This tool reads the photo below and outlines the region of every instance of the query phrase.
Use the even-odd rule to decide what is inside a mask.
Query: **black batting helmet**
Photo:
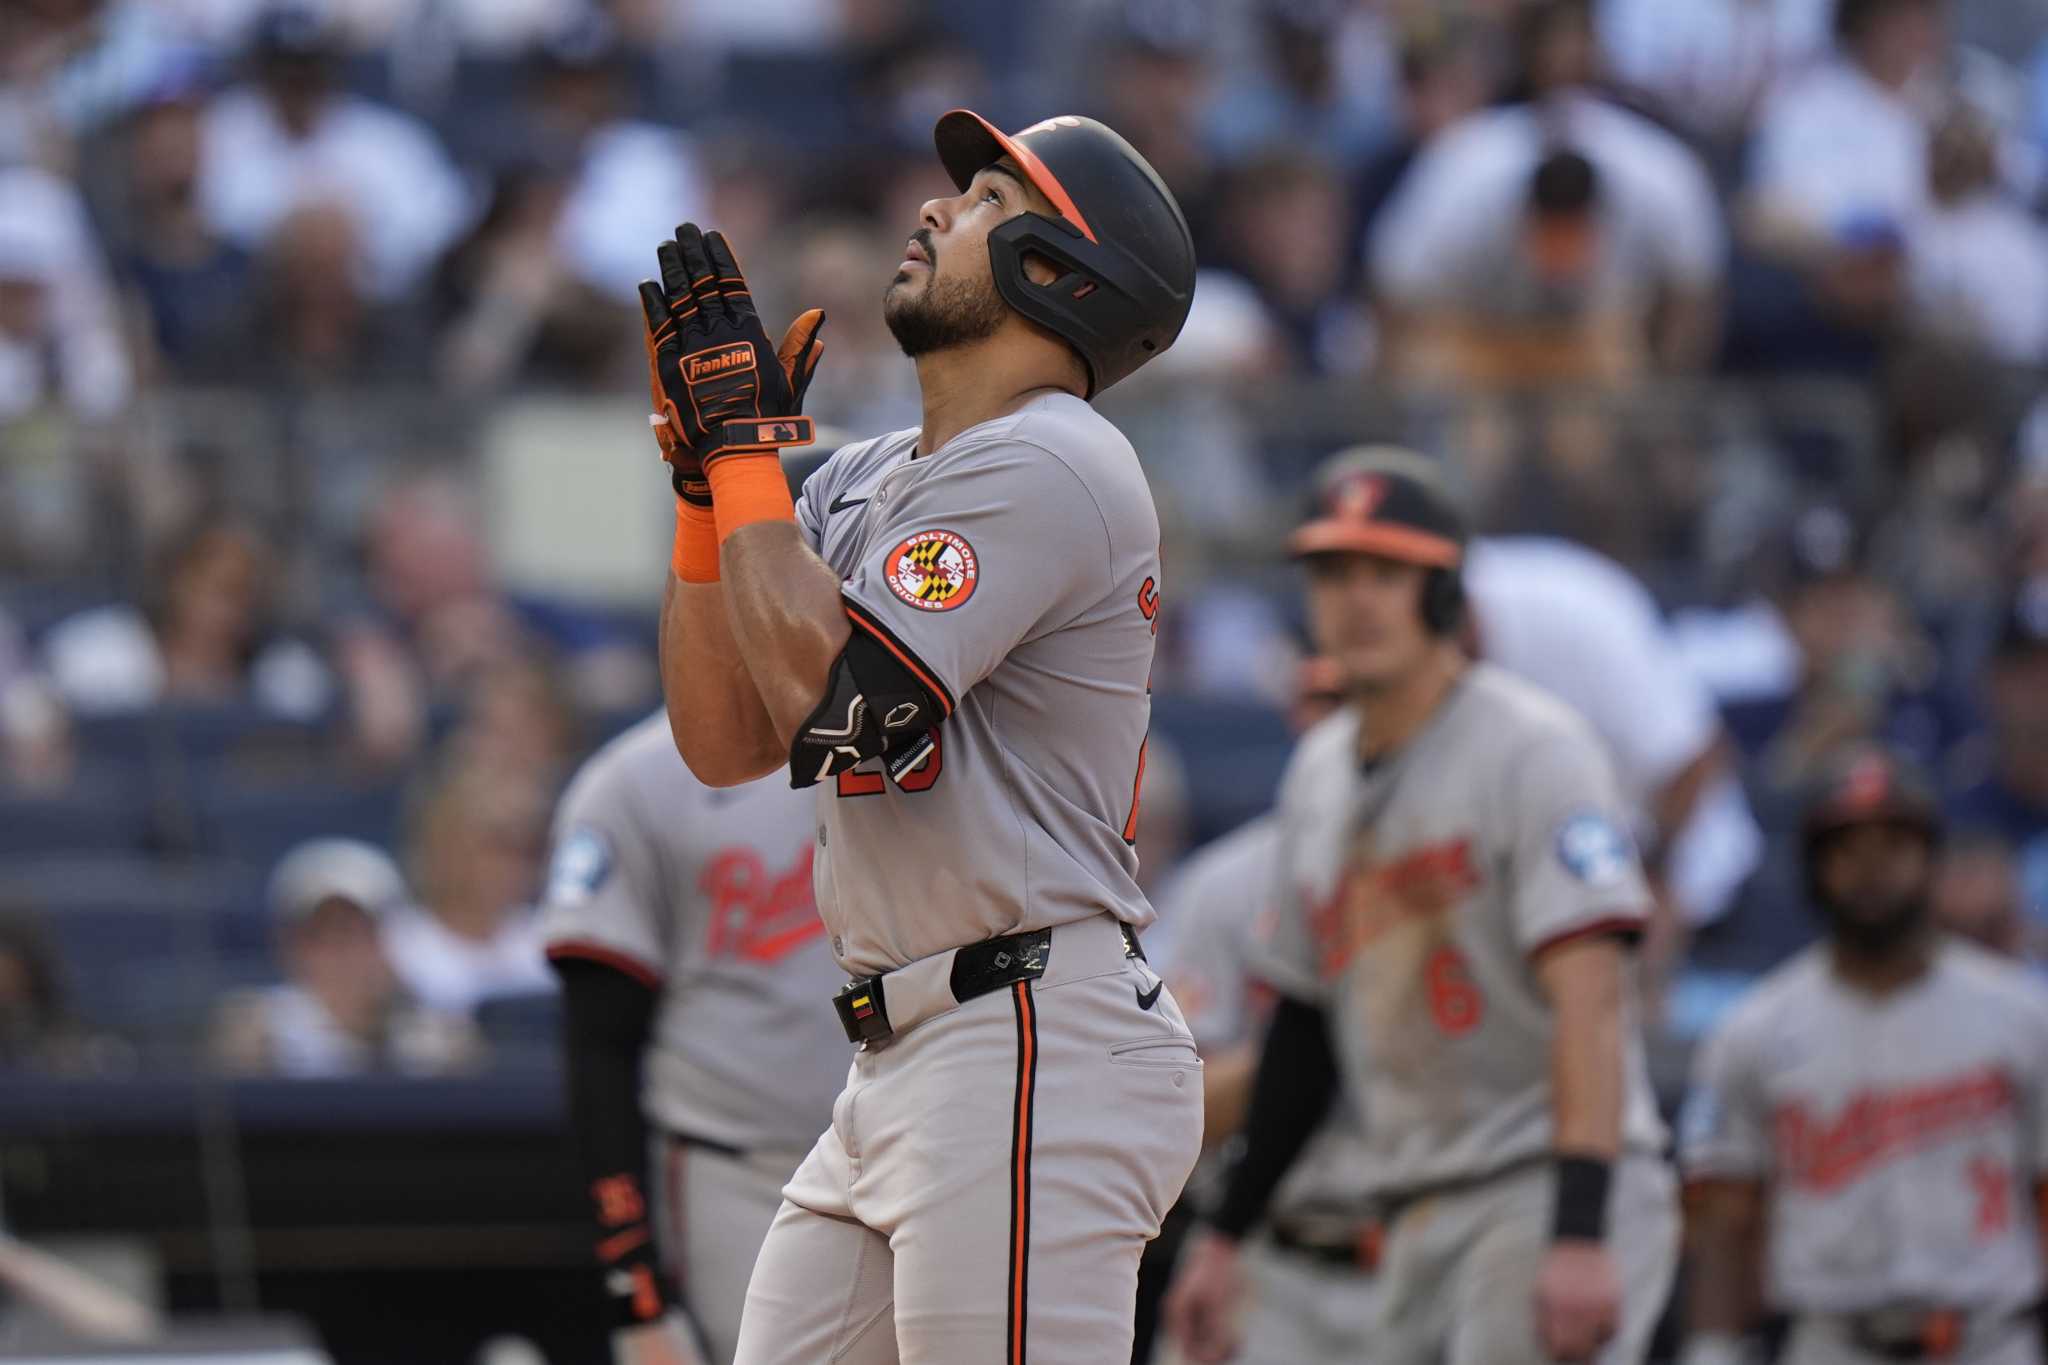
[[[1939,844],[1943,825],[1931,782],[1909,758],[1885,745],[1865,744],[1850,748],[1827,763],[1808,796],[1801,820],[1802,847],[1810,886],[1820,845],[1834,834],[1859,826],[1878,823],[1903,825],[1919,832],[1932,844]]]
[[[1397,446],[1369,445],[1346,449],[1326,459],[1315,472],[1315,510],[1290,538],[1289,549],[1296,558],[1335,553],[1363,553],[1423,565],[1430,571],[1424,585],[1421,606],[1425,625],[1436,634],[1450,634],[1461,622],[1464,600],[1461,572],[1468,533],[1456,500],[1434,464],[1425,456]]]
[[[1063,339],[1079,353],[1088,369],[1090,399],[1171,346],[1186,319],[1193,296],[1195,264],[1191,234],[1176,200],[1152,167],[1117,133],[1093,119],[1063,114],[1008,136],[971,111],[955,110],[941,117],[933,133],[941,162],[958,188],[965,190],[976,173],[1007,156],[1056,209],[1057,218],[1029,211],[1003,222],[987,238],[998,293],[1019,313]],[[1038,255],[1063,272],[1048,285],[1033,284],[1023,269],[1026,254]]]

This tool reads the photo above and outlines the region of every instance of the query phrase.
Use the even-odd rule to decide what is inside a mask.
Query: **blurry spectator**
[[[490,663],[517,654],[522,645],[518,622],[492,583],[482,515],[472,489],[446,474],[422,474],[397,481],[380,495],[366,522],[364,549],[367,584],[377,618],[366,626],[390,638],[399,650],[376,655],[378,668],[394,662],[417,667],[434,697],[453,696]]]
[[[1242,163],[1227,176],[1222,215],[1222,258],[1257,291],[1271,322],[1268,330],[1287,342],[1289,370],[1353,375],[1366,368],[1367,336],[1362,310],[1345,292],[1349,261],[1350,217],[1344,183],[1330,166],[1312,156],[1277,148]]]
[[[988,103],[990,76],[979,54],[967,42],[915,11],[906,9],[895,24],[855,51],[858,70],[850,92],[855,124],[849,131],[855,141],[919,152],[928,144],[930,127],[949,109],[983,107]]]
[[[122,1069],[130,1059],[127,1049],[115,1041],[93,1035],[71,1013],[56,952],[35,913],[27,906],[0,903],[0,1068],[68,1075],[102,1074]]]
[[[127,129],[123,183],[125,198],[118,215],[124,226],[116,263],[141,298],[152,340],[174,371],[198,356],[231,345],[248,345],[250,338],[236,330],[249,324],[247,291],[253,267],[249,252],[223,239],[207,221],[198,199],[202,102],[196,91],[175,89],[138,110]]]
[[[1213,35],[1209,7],[1200,0],[1121,0],[1113,5],[1109,30],[1096,49],[1097,58],[1084,83],[1085,96],[1099,103],[1100,118],[1118,131],[1152,164],[1183,207],[1201,260],[1213,243],[1215,155],[1203,135],[1203,113],[1211,94],[1213,73],[1208,54]]]
[[[1996,134],[1974,109],[1957,103],[1937,127],[1929,153],[1929,206],[1908,238],[1908,284],[1918,328],[1994,360],[2016,366],[2048,362],[2048,230],[2003,192],[1998,180]]]
[[[132,381],[131,368],[121,337],[106,267],[79,195],[67,182],[28,166],[0,169],[0,423],[47,404],[87,419],[111,419],[128,404]]]
[[[1945,738],[1926,701],[1932,655],[1895,591],[1871,570],[1863,535],[1842,508],[1824,502],[1799,511],[1779,533],[1760,572],[1767,600],[1738,609],[1721,630],[1684,633],[1691,658],[1719,695],[1733,735],[1745,755],[1763,763],[1763,779],[1781,794],[1794,792],[1812,777],[1815,764],[1844,746],[1864,740],[1882,740],[1929,759]]]
[[[622,98],[630,76],[621,35],[601,13],[593,12],[552,34],[534,56],[533,101],[537,152],[564,169],[567,179],[552,230],[552,244],[562,269],[582,284],[623,305],[633,302],[638,281],[648,276],[653,244],[671,235],[679,222],[700,218],[706,206],[706,189],[693,147],[674,131],[627,117]],[[618,330],[631,338],[631,312],[624,312]]]
[[[60,700],[75,713],[88,714],[138,710],[161,702],[214,703],[245,702],[280,716],[308,721],[321,715],[335,700],[335,678],[318,653],[306,643],[278,632],[273,618],[278,584],[276,550],[257,528],[224,511],[201,512],[154,557],[141,605],[122,603],[87,610],[58,623],[43,641],[44,666]]]
[[[310,201],[288,213],[263,248],[249,294],[247,321],[193,358],[186,368],[195,378],[251,386],[320,388],[412,379],[417,375],[415,338],[392,306],[381,305],[366,293],[354,264],[362,248],[359,217],[337,204]]]
[[[1838,0],[1834,20],[1837,55],[1789,81],[1769,100],[1760,116],[1749,168],[1749,232],[1761,243],[1781,254],[1886,228],[1896,234],[1908,229],[1926,203],[1934,69],[1943,52],[1942,0]]]
[[[0,31],[0,164],[23,160],[52,166],[70,164],[76,152],[75,140],[114,120],[143,98],[167,71],[190,59],[192,40],[167,5],[126,0],[41,0],[12,6]]]
[[[1255,21],[1265,60],[1248,64],[1210,106],[1205,125],[1208,139],[1225,161],[1237,161],[1278,144],[1292,145],[1346,170],[1355,170],[1389,133],[1393,114],[1381,92],[1391,88],[1393,75],[1378,15],[1347,0],[1258,0]]]
[[[1723,228],[1711,184],[1696,154],[1650,122],[1604,102],[1586,89],[1590,33],[1566,39],[1585,25],[1582,5],[1558,5],[1553,34],[1540,49],[1529,76],[1537,100],[1472,115],[1442,132],[1419,156],[1378,219],[1369,244],[1371,281],[1383,314],[1388,358],[1397,371],[1522,380],[1550,374],[1613,374],[1633,368],[1641,352],[1663,369],[1687,369],[1706,359],[1717,332],[1716,298],[1724,268]]]
[[[221,1003],[214,1022],[210,1052],[217,1065],[234,1071],[300,1078],[328,1077],[383,1070],[437,1075],[479,1062],[483,1043],[466,1019],[421,1009],[404,998],[379,936],[380,926],[406,903],[406,891],[395,864],[377,848],[353,840],[323,839],[302,844],[280,861],[271,878],[269,897],[284,984],[235,994]]]
[[[1596,7],[1601,45],[1613,78],[1707,148],[1716,166],[1732,166],[1766,95],[1785,77],[1795,75],[1828,46],[1829,19],[1836,0],[1666,0],[1599,0]]]
[[[548,992],[554,989],[535,910],[548,812],[548,793],[533,779],[501,769],[449,766],[424,795],[409,833],[411,866],[419,904],[394,913],[386,923],[384,946],[408,991],[427,1007],[447,1013],[470,1014],[480,1002],[497,996]]]
[[[914,229],[915,221],[875,227],[853,218],[831,217],[805,224],[789,252],[793,268],[789,298],[805,307],[822,307],[830,320],[832,361],[819,367],[804,408],[823,422],[848,431],[891,430],[916,425],[921,416],[914,371],[889,333],[881,309],[875,305],[877,282],[883,275],[875,266],[903,243],[891,238]]]
[[[2048,926],[2048,577],[2037,577],[2022,585],[2007,605],[2003,628],[1984,683],[1990,712],[1989,749],[1983,775],[1965,787],[1950,803],[1951,823],[1962,832],[1987,832],[2003,840],[2014,851],[2026,913],[2036,927]]]
[[[1427,10],[1405,31],[1399,57],[1401,106],[1399,128],[1392,141],[1367,161],[1357,181],[1355,216],[1358,231],[1369,239],[1374,223],[1423,148],[1445,130],[1485,106],[1491,89],[1480,27],[1467,19]]]
[[[335,37],[320,12],[291,0],[282,0],[265,11],[256,27],[254,80],[219,97],[204,114],[198,195],[212,225],[246,249],[262,248],[300,210],[317,203],[340,208],[355,219],[359,233],[353,257],[359,284],[377,299],[396,297],[433,262],[460,230],[468,213],[463,185],[429,130],[409,117],[338,89]]]
[[[1468,550],[1465,572],[1473,639],[1479,655],[1536,683],[1580,711],[1605,741],[1638,820],[1638,839],[1659,892],[1673,904],[1686,931],[1718,918],[1760,860],[1763,839],[1742,792],[1713,697],[1687,665],[1647,590],[1624,567],[1577,544],[1547,537],[1491,537],[1475,540]]]
[[[616,304],[571,275],[556,243],[567,185],[562,174],[538,163],[501,172],[482,220],[440,265],[434,282],[435,310],[440,330],[438,372],[458,393],[521,384],[588,389],[616,378],[623,351],[635,338]]]
[[[2007,957],[2037,959],[2036,946],[2044,939],[2040,925],[2030,923],[2023,907],[2017,870],[2010,845],[1992,835],[1978,832],[1951,839],[1943,848],[1932,892],[1934,921],[1948,931]]]
[[[447,752],[458,763],[477,770],[509,773],[519,780],[554,785],[567,777],[569,768],[584,752],[578,718],[559,674],[544,657],[532,651],[492,663],[474,679],[463,697],[463,714],[448,741]]]

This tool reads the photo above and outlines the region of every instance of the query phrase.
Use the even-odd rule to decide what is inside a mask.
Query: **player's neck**
[[[1829,946],[1831,968],[1839,980],[1863,993],[1874,996],[1888,995],[1914,983],[1931,968],[1936,945],[1935,934],[1925,928],[1906,941],[1875,953],[1839,939],[1831,940]]]
[[[1028,402],[1047,393],[1069,391],[1047,367],[1043,357],[1010,347],[978,343],[926,353],[915,360],[922,401],[922,424],[915,455],[928,455],[971,427],[1010,414]]]
[[[1468,660],[1454,643],[1442,643],[1433,648],[1427,659],[1406,677],[1388,687],[1358,694],[1353,701],[1361,715],[1358,758],[1365,762],[1373,762],[1401,748],[1426,726],[1468,666]]]

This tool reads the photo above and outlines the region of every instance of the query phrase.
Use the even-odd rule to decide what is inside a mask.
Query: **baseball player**
[[[1279,794],[1280,875],[1259,964],[1281,992],[1261,1055],[1244,1148],[1210,1228],[1194,1238],[1168,1317],[1195,1361],[1228,1359],[1242,1274],[1238,1245],[1340,1090],[1363,1111],[1367,1185],[1387,1219],[1375,1359],[1477,1365],[1545,1360],[1640,1360],[1675,1267],[1675,1196],[1636,1029],[1626,939],[1641,927],[1650,901],[1604,752],[1586,723],[1546,694],[1462,653],[1457,642],[1464,529],[1428,462],[1406,451],[1355,452],[1327,465],[1318,478],[1320,513],[1293,536],[1292,550],[1308,562],[1310,623],[1318,646],[1350,679],[1351,705],[1304,736]]]
[[[557,815],[543,918],[550,959],[563,984],[571,1113],[593,1208],[617,1355],[620,1361],[730,1365],[746,1281],[788,1178],[828,1119],[846,1062],[839,1029],[817,1002],[843,979],[831,958],[812,892],[813,830],[809,796],[773,779],[717,791],[694,780],[678,757],[665,718],[656,715],[593,755],[568,788]]]
[[[838,450],[791,504],[772,453],[812,437],[800,400],[818,355],[818,315],[803,315],[776,349],[763,331],[736,260],[721,236],[686,225],[661,249],[662,283],[642,286],[661,440],[679,493],[677,546],[664,614],[662,676],[676,744],[702,781],[727,785],[781,769],[816,794],[818,904],[837,960],[854,978],[834,1000],[856,1054],[831,1122],[789,1184],[750,1281],[736,1358],[743,1365],[987,1362],[1088,1365],[1129,1357],[1139,1257],[1194,1165],[1201,1136],[1201,1064],[1178,1007],[1137,946],[1152,912],[1135,882],[1135,836],[1161,580],[1156,510],[1132,448],[1087,402],[1169,346],[1184,322],[1193,287],[1193,250],[1182,214],[1150,166],[1106,126],[1063,115],[1009,137],[975,114],[955,110],[936,125],[937,151],[959,194],[926,202],[882,303],[891,332],[917,365],[924,424]]]
[[[1938,933],[1929,908],[1941,828],[1927,783],[1900,757],[1875,746],[1855,749],[1831,764],[1804,814],[1802,833],[1809,895],[1827,925],[1824,939],[1770,973],[1738,1004],[1701,1050],[1681,1127],[1692,1245],[1686,1365],[1726,1365],[1749,1358],[1741,1336],[1763,1305],[1791,1318],[1783,1359],[1795,1365],[1862,1365],[1903,1359],[2036,1365],[2044,1358],[2035,1308],[2043,1287],[2041,1198],[2048,1173],[2048,988],[2023,967]]]
[[[1250,1289],[1237,1360],[1246,1365],[1365,1365],[1373,1359],[1371,1332],[1378,1301],[1373,1286],[1381,1233],[1360,1195],[1367,1182],[1362,1133],[1348,1103],[1338,1102],[1270,1203],[1263,1235],[1248,1242],[1244,1257]],[[1246,823],[1194,855],[1162,898],[1161,909],[1175,931],[1157,969],[1174,989],[1205,1061],[1206,1141],[1211,1149],[1241,1128],[1257,1058],[1257,1029],[1273,993],[1250,972],[1254,918],[1267,904],[1276,873],[1281,830],[1269,813]]]

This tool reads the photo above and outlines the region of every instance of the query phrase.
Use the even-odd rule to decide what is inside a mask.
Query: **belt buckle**
[[[1943,1359],[1955,1355],[1961,1347],[1964,1334],[1962,1314],[1953,1308],[1934,1309],[1926,1314],[1921,1323],[1921,1345],[1926,1356],[1933,1359]]]
[[[851,980],[834,995],[833,1002],[849,1042],[859,1044],[878,1042],[891,1036],[894,1032],[887,1013],[882,976]]]

